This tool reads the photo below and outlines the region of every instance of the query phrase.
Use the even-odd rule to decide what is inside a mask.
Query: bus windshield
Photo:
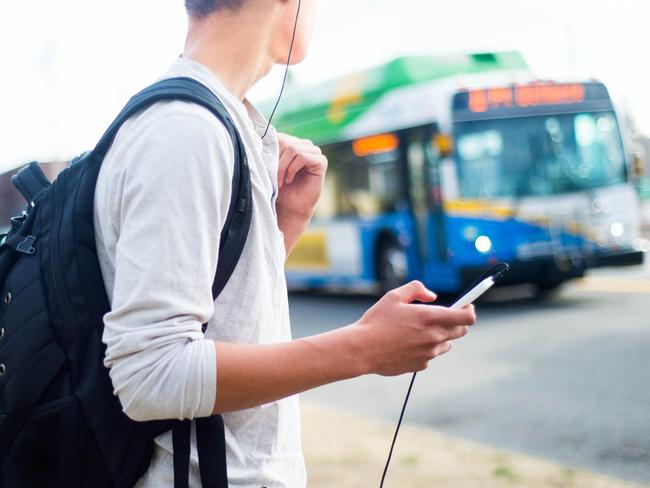
[[[623,183],[627,178],[624,152],[616,115],[612,112],[597,112],[593,113],[578,113],[460,122],[455,125],[456,151],[461,198],[513,197],[556,194],[583,190]]]

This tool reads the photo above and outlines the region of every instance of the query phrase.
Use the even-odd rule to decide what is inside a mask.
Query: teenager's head
[[[241,20],[242,25],[249,25],[253,21],[261,30],[265,27],[269,29],[268,48],[269,55],[274,63],[286,63],[289,47],[293,32],[299,0],[185,0],[185,6],[192,22],[199,22],[220,17]],[[297,64],[305,58],[313,30],[315,14],[316,0],[300,0],[300,12],[292,54],[291,64]]]

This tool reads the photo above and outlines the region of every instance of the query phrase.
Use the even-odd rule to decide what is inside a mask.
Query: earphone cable
[[[404,402],[401,411],[395,432],[392,441],[388,457],[385,465],[380,484],[380,488],[383,488],[384,483],[389,467],[398,435],[403,419],[417,373],[418,372],[414,372],[411,379]]]
[[[298,0],[298,3],[295,21],[288,55],[286,67],[282,84],[280,92],[273,109],[271,113],[264,133],[261,138],[265,138],[267,134],[274,116],[282,97],[284,91],[288,76],[292,53],[296,35],[297,29],[301,6],[301,0]]]

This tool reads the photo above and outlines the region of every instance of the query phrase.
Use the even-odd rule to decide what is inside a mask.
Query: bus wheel
[[[389,242],[382,245],[379,252],[378,263],[378,274],[380,289],[381,293],[385,293],[404,284],[408,276],[408,268],[406,252],[399,244],[393,242]]]

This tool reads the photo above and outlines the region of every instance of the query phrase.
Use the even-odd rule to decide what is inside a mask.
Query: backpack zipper
[[[50,241],[53,289],[65,321],[64,327],[68,327],[73,325],[73,318],[71,305],[68,297],[63,279],[61,275],[61,265],[59,251],[59,243],[61,235],[61,225],[63,218],[63,214],[62,210],[63,206],[62,197],[63,193],[59,189],[60,184],[64,186],[65,171],[60,174],[57,182],[53,185],[55,205],[54,226]]]

